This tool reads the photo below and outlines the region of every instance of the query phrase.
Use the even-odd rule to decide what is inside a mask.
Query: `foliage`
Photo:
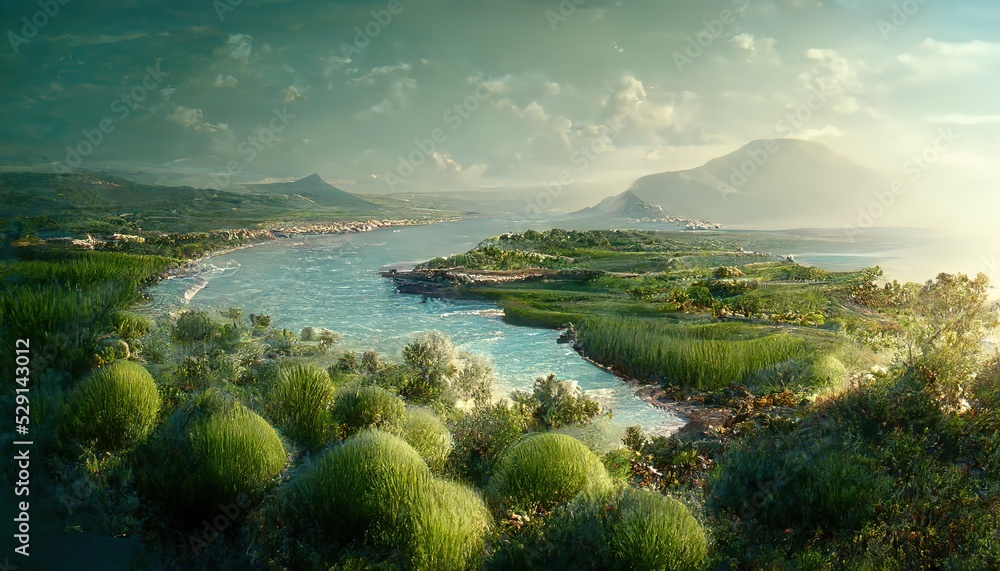
[[[449,388],[458,370],[458,352],[447,336],[436,330],[418,334],[414,340],[403,349],[404,361],[417,372],[419,377],[413,385],[401,388],[401,392],[405,397],[428,401],[438,398]]]
[[[126,361],[117,361],[112,364],[95,371],[75,387],[69,398],[69,415],[67,426],[72,437],[84,442],[92,443],[97,450],[118,451],[124,450],[144,440],[155,426],[161,404],[161,399],[151,375],[138,363]]]
[[[451,458],[455,471],[466,479],[478,485],[484,485],[489,478],[496,464],[505,450],[520,439],[527,429],[526,417],[502,402],[490,405],[481,405],[456,420],[452,430],[454,437],[454,450]]]
[[[415,449],[434,472],[442,471],[453,448],[453,438],[448,429],[442,421],[433,411],[417,408],[411,408],[406,411],[402,424],[402,438]]]
[[[364,430],[329,451],[293,482],[288,494],[288,519],[303,529],[318,529],[322,535],[314,540],[319,544],[332,540],[342,545],[358,541],[402,551],[411,567],[424,569],[463,569],[473,567],[482,554],[484,537],[489,525],[488,513],[482,502],[472,490],[456,484],[434,479],[418,453],[400,438],[380,431]]]
[[[708,551],[707,535],[687,508],[676,500],[651,491],[631,488],[621,488],[609,494],[596,497],[581,497],[557,510],[544,527],[544,534],[527,545],[525,550],[511,558],[512,567],[523,569],[588,570],[625,570],[636,569],[674,571],[699,570],[705,567]]]
[[[671,385],[708,390],[717,389],[745,382],[748,376],[774,364],[805,354],[808,348],[804,340],[785,333],[778,333],[752,338],[728,338],[727,330],[711,326],[682,327],[649,320],[631,320],[603,318],[588,320],[580,329],[580,341],[587,355],[601,362],[622,368],[631,375],[645,379],[658,379]]]
[[[341,388],[336,397],[332,410],[332,416],[342,436],[348,436],[366,428],[374,428],[395,433],[399,433],[406,410],[405,403],[399,397],[380,387],[374,386],[355,386]]]
[[[258,497],[284,466],[287,460],[284,446],[273,428],[262,418],[221,391],[210,389],[173,414],[164,427],[147,443],[139,457],[140,472],[139,483],[144,495],[154,500],[185,523],[194,524],[200,517],[217,509],[217,505]]]
[[[526,415],[534,419],[542,428],[551,429],[569,425],[581,425],[590,423],[601,411],[600,404],[586,396],[575,382],[557,379],[551,372],[548,376],[536,379],[532,394],[516,390],[511,397]]]
[[[332,435],[333,429],[330,408],[334,399],[334,388],[325,370],[315,365],[296,364],[283,366],[279,371],[273,385],[268,392],[266,406],[269,416],[280,429],[291,438],[311,449],[316,449],[324,446]]]
[[[577,440],[569,436],[552,433],[529,434],[505,451],[487,487],[487,495],[495,505],[507,505],[516,510],[532,510],[538,507],[549,507],[566,502],[582,492],[599,493],[607,490],[611,484],[611,480],[599,457]]]

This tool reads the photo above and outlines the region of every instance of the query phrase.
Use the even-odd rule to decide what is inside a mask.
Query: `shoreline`
[[[429,225],[460,220],[456,218],[446,218],[446,219],[426,221],[406,219],[400,219],[353,221],[324,224],[289,225],[280,224],[264,229],[217,230],[212,232],[222,234],[226,233],[248,235],[247,242],[240,245],[206,252],[197,258],[186,261],[180,265],[165,272],[157,277],[157,281],[194,276],[203,272],[198,266],[213,257],[219,256],[269,243],[301,236],[315,236],[338,235],[376,231],[397,227]]]

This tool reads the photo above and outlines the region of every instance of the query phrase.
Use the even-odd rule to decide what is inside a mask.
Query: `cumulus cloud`
[[[252,47],[252,36],[240,33],[229,35],[225,45],[216,50],[216,54],[227,58],[246,61],[251,53]]]
[[[289,103],[303,101],[307,98],[298,90],[298,88],[293,85],[286,88],[282,90],[282,95],[283,93],[285,103]]]
[[[830,107],[839,113],[846,114],[852,114],[861,110],[861,104],[855,96],[865,91],[860,80],[858,68],[835,50],[831,49],[818,49],[814,48],[807,51],[806,55],[808,59],[817,62],[813,68],[799,76],[800,80],[808,86],[814,86],[821,92],[827,95],[831,101]]]
[[[216,77],[212,84],[215,87],[221,88],[225,88],[236,87],[239,83],[238,79],[231,75],[219,73]]]
[[[192,108],[177,105],[167,117],[168,120],[179,124],[190,130],[200,133],[214,133],[218,131],[229,131],[228,125],[223,123],[216,124],[212,124],[204,120],[202,109]]]

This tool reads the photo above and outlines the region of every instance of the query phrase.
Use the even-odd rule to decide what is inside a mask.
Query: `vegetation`
[[[334,388],[325,370],[315,365],[296,364],[282,367],[279,371],[273,387],[268,391],[267,404],[271,419],[287,436],[311,449],[316,449],[326,445],[333,433],[333,424],[329,412],[334,398]]]
[[[87,379],[76,386],[68,401],[68,434],[72,437],[91,444],[97,450],[121,451],[141,442],[155,427],[161,404],[159,393],[151,375],[139,364],[126,361],[117,361],[93,372]]]
[[[493,401],[490,363],[464,352],[439,332],[413,338],[400,356],[343,352],[334,332],[310,327],[298,334],[273,327],[270,316],[231,310],[153,315],[139,305],[145,284],[204,245],[200,237],[122,244],[120,252],[84,252],[20,239],[15,260],[0,264],[0,333],[5,341],[31,334],[33,352],[32,433],[39,450],[37,512],[66,528],[142,541],[150,568],[461,569],[993,569],[999,565],[1000,493],[1000,358],[983,352],[982,338],[998,324],[985,277],[942,275],[925,285],[883,283],[878,269],[836,274],[753,253],[742,235],[555,231],[500,236],[465,257],[434,262],[444,290],[497,301],[514,321],[563,328],[563,341],[621,374],[660,384],[659,399],[679,401],[696,421],[673,436],[651,435],[634,426],[610,452],[595,436],[612,421],[570,381],[544,375],[531,390]],[[448,282],[456,260],[472,270],[523,271],[536,277],[490,283]],[[9,389],[1,398],[13,410],[18,395]],[[6,461],[8,479],[20,469]]]
[[[487,495],[495,505],[509,506],[515,510],[532,511],[537,508],[548,508],[568,501],[583,491],[591,494],[605,492],[611,486],[611,480],[599,457],[579,441],[569,436],[553,433],[542,433],[527,436],[504,452],[487,488]]]

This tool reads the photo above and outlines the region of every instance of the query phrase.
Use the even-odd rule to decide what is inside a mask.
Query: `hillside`
[[[650,175],[637,180],[629,190],[640,200],[661,206],[669,213],[690,217],[708,219],[725,224],[764,228],[793,227],[839,227],[856,219],[858,208],[867,206],[873,199],[873,193],[888,186],[880,175],[839,155],[821,143],[788,139],[752,142],[733,153],[713,160],[698,168]]]
[[[633,191],[625,191],[624,193],[606,198],[595,206],[583,209],[573,214],[584,215],[605,215],[617,218],[642,219],[661,219],[666,217],[662,207],[651,204],[641,199]]]
[[[320,206],[341,210],[373,210],[379,208],[374,204],[327,183],[317,174],[311,175],[291,182],[254,185],[245,185],[248,189],[285,196],[291,199],[300,197]]]

